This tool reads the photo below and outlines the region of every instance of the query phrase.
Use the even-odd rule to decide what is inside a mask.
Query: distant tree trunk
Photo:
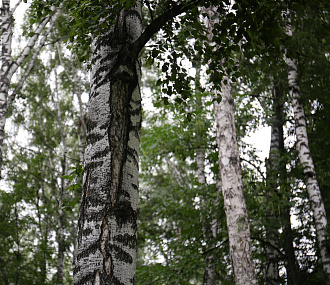
[[[87,116],[87,133],[83,181],[83,193],[79,216],[76,259],[74,273],[74,284],[135,284],[135,276],[137,241],[138,182],[138,168],[139,134],[141,126],[141,97],[138,83],[140,79],[140,66],[138,61],[130,56],[130,44],[140,36],[142,28],[141,9],[141,1],[137,1],[137,6],[128,10],[122,10],[118,16],[116,25],[107,34],[97,37],[93,43],[93,51],[91,81],[91,90]]]
[[[201,192],[206,190],[205,161],[205,154],[202,148],[203,146],[203,128],[201,128],[196,130],[197,138],[197,148],[196,155],[197,167],[197,171],[198,181],[201,186]],[[203,280],[203,285],[214,285],[216,275],[215,268],[215,262],[214,257],[212,251],[206,255],[205,262]],[[216,236],[217,221],[211,216],[209,221],[201,220],[203,224],[203,228],[204,236],[207,246],[211,247],[211,243],[212,244]],[[200,91],[200,78],[201,66],[200,59],[197,59],[195,63],[196,74],[195,77],[195,86],[196,108],[196,113],[200,112],[202,108],[202,103]],[[201,193],[201,204],[206,207],[206,204],[211,201],[206,201],[204,197],[204,193]]]
[[[227,77],[227,84],[223,83],[221,92],[222,98],[221,103],[214,102],[214,109],[217,128],[217,142],[219,150],[219,161],[222,184],[222,189],[224,200],[224,204],[227,220],[227,225],[229,237],[230,254],[235,281],[236,285],[254,284],[258,284],[251,254],[252,249],[249,223],[245,200],[243,192],[243,186],[241,168],[236,134],[234,108],[234,104],[231,92],[231,86]]]
[[[265,271],[266,284],[273,285],[277,285],[279,282],[279,271],[278,267],[279,257],[279,252],[274,248],[279,248],[279,230],[280,226],[278,213],[277,209],[277,205],[274,205],[278,199],[280,194],[278,192],[278,174],[280,171],[280,146],[281,136],[283,137],[282,121],[279,110],[280,106],[278,90],[277,86],[274,86],[273,91],[273,109],[274,113],[271,120],[271,139],[269,155],[269,159],[267,165],[267,204],[269,208],[267,212],[266,221],[266,236],[267,242],[273,245],[275,247],[267,246],[266,249],[266,273]]]
[[[59,127],[59,131],[61,139],[61,146],[63,150],[63,157],[61,160],[61,172],[60,185],[55,183],[57,190],[57,213],[58,217],[57,220],[58,224],[57,229],[57,241],[58,245],[57,258],[57,285],[62,285],[64,277],[64,262],[65,244],[64,225],[65,217],[65,213],[63,210],[63,203],[65,192],[67,186],[63,177],[65,175],[67,175],[67,155],[68,149],[66,141],[67,135],[64,124],[63,125],[62,113],[59,95],[58,85],[57,81],[58,77],[56,69],[55,70],[55,91],[56,101],[54,102],[57,108],[56,119]],[[57,180],[55,176],[55,181]]]
[[[269,158],[267,170],[268,191],[268,204],[271,205],[272,201],[284,200],[288,202],[290,195],[290,191],[287,182],[284,141],[283,130],[283,96],[276,80],[274,80],[273,97],[273,110],[274,112],[271,124],[271,140]],[[286,206],[282,207],[280,212],[277,211],[278,206],[274,205],[268,213],[266,226],[267,236],[267,241],[278,248],[279,246],[278,234],[280,223],[280,213],[282,213],[282,218],[284,218],[284,246],[287,259],[287,269],[288,279],[291,284],[298,285],[298,273],[296,264],[295,251],[293,245],[293,240],[290,216],[290,207]],[[279,283],[279,274],[278,270],[279,252],[272,247],[266,247],[266,280],[267,284],[275,285]]]
[[[234,107],[234,103],[231,92],[231,87],[229,78],[225,76],[222,82],[221,103],[214,102],[214,111],[217,129],[217,143],[219,151],[219,162],[221,177],[222,191],[224,199],[224,206],[226,214],[229,239],[229,244],[230,256],[236,285],[258,284],[254,264],[252,260],[252,247],[250,229],[244,194],[240,161],[236,133]],[[217,13],[216,8],[211,6],[204,11],[208,14],[206,21],[206,25],[208,29],[208,39],[212,45],[213,31],[214,25],[217,19],[213,20]],[[214,91],[215,97],[219,95]]]
[[[215,262],[214,257],[212,252],[209,252],[205,258],[205,262],[203,280],[203,285],[214,285],[215,283],[216,272],[215,271]],[[211,247],[212,243],[216,236],[216,221],[210,215],[210,221],[206,221],[207,223],[203,225],[204,237],[207,245]],[[197,149],[197,162],[198,180],[201,185],[206,186],[205,167],[205,154],[201,149]],[[208,201],[204,199],[200,202],[205,205]],[[205,223],[205,221],[202,222]]]
[[[31,58],[26,71],[19,81],[19,85],[21,86],[32,68],[35,60],[42,47],[45,43],[46,39],[58,16],[62,5],[62,3],[59,8],[54,9],[53,15],[48,15],[39,23],[34,32],[34,35],[29,40],[27,44],[18,57],[14,61],[11,54],[12,44],[12,36],[13,14],[10,8],[10,0],[3,0],[2,3],[0,20],[1,30],[1,51],[0,84],[0,170],[2,166],[3,156],[3,144],[5,132],[6,114],[7,116],[8,109],[11,102],[15,96],[15,91],[9,96],[9,91],[12,78],[19,68],[30,54],[33,48],[36,44],[39,37],[44,30],[47,24],[50,22],[50,27],[41,38],[36,50]],[[16,10],[17,5],[15,7]]]
[[[323,268],[330,280],[330,256],[327,247],[327,236],[326,232],[327,226],[327,218],[325,209],[316,175],[314,164],[309,147],[305,116],[300,94],[300,87],[298,83],[298,68],[295,59],[290,59],[288,51],[285,58],[288,70],[289,93],[292,99],[292,104],[294,113],[296,140],[299,159],[304,169],[303,170],[307,191],[313,213],[316,230],[316,233],[319,245],[321,261],[323,266]],[[287,26],[287,34],[292,37],[292,30],[291,26]]]

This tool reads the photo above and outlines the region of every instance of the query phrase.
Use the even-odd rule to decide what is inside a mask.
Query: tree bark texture
[[[214,101],[214,107],[217,130],[217,141],[219,152],[219,161],[222,183],[222,189],[224,200],[224,204],[227,220],[227,225],[229,237],[230,254],[235,281],[236,285],[251,284],[258,284],[256,276],[255,269],[251,254],[252,249],[249,223],[245,200],[243,192],[243,186],[241,168],[236,134],[234,110],[234,104],[231,92],[230,82],[227,79],[227,84],[222,83],[222,100],[220,104]]]
[[[230,256],[236,285],[254,284],[258,284],[254,264],[252,260],[252,247],[250,229],[245,199],[243,192],[243,185],[240,161],[237,141],[235,124],[234,103],[231,92],[230,80],[226,76],[222,83],[222,99],[221,103],[214,102],[214,111],[216,123],[217,141],[219,152],[219,163],[222,183],[222,191],[224,199],[224,206],[226,214],[229,239]],[[205,23],[208,30],[208,39],[212,45],[213,31],[214,25],[217,19],[212,20],[217,13],[216,8],[211,6],[205,12],[209,15]],[[214,92],[216,98],[218,92]]]
[[[275,248],[279,248],[279,229],[280,227],[278,213],[276,210],[275,204],[273,207],[273,201],[278,201],[278,195],[277,191],[278,185],[277,179],[278,181],[279,164],[280,154],[279,156],[280,148],[279,144],[280,142],[280,136],[283,135],[281,122],[278,121],[276,114],[274,114],[272,119],[271,126],[271,141],[270,145],[269,158],[267,166],[267,204],[270,208],[267,210],[266,221],[266,240],[275,247],[269,246],[266,247],[266,256],[265,273],[266,285],[274,285],[278,284],[279,280],[279,268],[278,270],[279,254]],[[274,97],[274,106],[276,103],[276,93]]]
[[[326,234],[327,220],[325,209],[316,175],[314,164],[309,147],[305,116],[303,106],[300,101],[301,100],[300,93],[300,88],[298,84],[298,70],[296,60],[287,57],[285,58],[288,70],[289,93],[292,99],[292,103],[294,114],[296,139],[296,143],[299,159],[304,169],[303,169],[306,187],[313,213],[316,230],[316,233],[319,245],[321,261],[326,274],[330,277],[330,257],[326,247],[327,238]]]
[[[74,284],[110,284],[123,285],[135,283],[137,240],[138,184],[138,167],[139,135],[141,124],[141,97],[139,89],[140,71],[140,65],[137,59],[130,56],[131,45],[141,34],[142,29],[141,10],[141,1],[138,1],[137,6],[128,10],[122,10],[118,16],[116,23],[109,32],[94,39],[93,46],[91,89],[87,117],[87,133],[84,164],[83,191],[78,224],[77,248],[74,275]]]

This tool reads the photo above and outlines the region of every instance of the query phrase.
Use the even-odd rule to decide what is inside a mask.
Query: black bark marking
[[[109,147],[107,146],[104,150],[96,152],[95,152],[91,158],[91,159],[95,159],[102,158],[109,154]]]
[[[111,244],[110,246],[109,244],[108,250],[109,252],[113,252],[118,260],[123,261],[123,262],[131,264],[133,261],[133,259],[131,255],[124,250],[119,246]]]
[[[116,241],[122,244],[131,248],[135,248],[137,245],[137,240],[135,235],[123,234],[125,235],[118,235],[113,239]]]
[[[88,257],[91,253],[95,253],[98,249],[99,251],[99,242],[96,242],[90,245],[86,248],[85,249],[84,251],[79,253],[78,255],[77,253],[77,258],[78,262],[81,258]]]

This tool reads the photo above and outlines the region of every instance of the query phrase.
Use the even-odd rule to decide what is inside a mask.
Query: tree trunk
[[[281,133],[283,135],[281,122],[278,119],[275,112],[272,119],[271,126],[271,139],[269,155],[269,159],[266,166],[267,170],[267,203],[268,207],[266,219],[266,241],[275,247],[267,246],[266,249],[266,254],[265,277],[267,285],[277,285],[279,282],[279,271],[278,267],[279,257],[279,252],[274,248],[279,248],[279,222],[278,211],[276,211],[276,205],[274,205],[274,201],[278,201],[278,178],[280,154],[280,145],[279,147]],[[274,105],[278,104],[278,100],[275,86],[274,91]]]
[[[204,135],[203,128],[199,128],[201,129],[196,129],[197,139],[197,149],[196,153],[197,169],[197,173],[198,181],[201,186],[201,192],[205,191],[207,190],[206,186],[205,165],[205,154],[202,148],[203,144],[203,137]],[[216,274],[215,270],[214,257],[212,252],[208,252],[205,261],[203,280],[203,285],[214,285]],[[217,221],[211,216],[209,221],[201,219],[203,226],[204,238],[206,243],[210,248],[216,236],[217,225]],[[195,77],[195,86],[196,108],[196,113],[200,112],[202,108],[202,103],[200,91],[200,78],[201,66],[200,59],[197,59],[195,63],[196,74]],[[206,207],[207,202],[204,197],[202,192],[201,201],[202,207]],[[205,122],[201,122],[202,125]],[[203,121],[202,117],[200,120]]]
[[[84,163],[83,192],[79,216],[76,259],[74,273],[74,284],[135,284],[135,276],[137,240],[138,182],[138,167],[139,135],[141,124],[141,97],[138,83],[140,79],[140,64],[130,53],[130,44],[140,36],[142,28],[141,15],[141,1],[138,1],[137,6],[128,10],[122,10],[118,16],[116,25],[109,32],[94,39],[92,50],[93,51],[91,81],[91,90],[87,116],[87,134]]]
[[[217,143],[219,151],[219,162],[222,186],[222,191],[224,199],[224,206],[226,214],[229,239],[229,244],[230,256],[236,285],[258,284],[253,261],[251,259],[251,253],[252,247],[249,222],[243,190],[243,186],[241,168],[236,133],[234,107],[234,103],[231,92],[231,87],[229,78],[225,77],[222,82],[222,100],[220,104],[214,101],[214,110],[217,129]],[[216,8],[212,6],[205,10],[208,15],[206,22],[209,42],[212,44],[213,32],[214,25],[217,19],[213,20],[217,13]],[[214,91],[216,98],[218,94]]]
[[[258,284],[254,265],[251,259],[251,240],[249,223],[245,200],[243,192],[243,186],[240,162],[236,134],[234,108],[234,104],[229,81],[227,77],[227,84],[222,83],[222,100],[220,104],[214,101],[214,108],[217,127],[217,142],[219,150],[219,161],[222,183],[222,189],[224,200],[224,204],[227,220],[227,225],[229,237],[230,254],[235,281],[236,284]]]
[[[285,57],[288,70],[289,93],[292,98],[292,102],[294,114],[296,139],[298,154],[300,162],[304,169],[303,171],[308,195],[313,213],[316,230],[316,233],[319,245],[321,261],[324,269],[330,280],[330,256],[326,245],[327,235],[326,237],[327,219],[325,209],[316,175],[313,159],[310,153],[305,116],[303,106],[300,101],[300,88],[298,84],[298,68],[295,60]],[[291,28],[288,34],[292,33]]]
[[[64,225],[65,217],[65,213],[63,210],[63,203],[65,191],[67,187],[65,180],[63,176],[67,174],[67,155],[68,149],[66,141],[67,136],[64,125],[62,119],[62,113],[59,95],[58,85],[57,81],[58,77],[56,69],[55,70],[55,94],[56,100],[54,105],[57,107],[56,120],[58,124],[61,140],[61,146],[63,150],[63,157],[61,160],[61,177],[60,179],[61,183],[59,186],[56,182],[55,187],[57,191],[57,216],[58,214],[57,223],[57,241],[58,245],[57,258],[57,285],[62,285],[64,277],[64,262],[65,244]],[[54,180],[57,181],[56,176]]]
[[[274,80],[273,99],[273,107],[274,113],[271,124],[271,140],[269,158],[267,170],[267,184],[271,187],[268,187],[268,204],[271,205],[273,201],[285,200],[288,203],[290,192],[287,182],[286,163],[284,155],[285,155],[283,128],[283,100],[281,91],[276,79]],[[269,211],[268,214],[266,226],[267,236],[267,241],[278,249],[279,245],[279,236],[278,236],[280,221],[280,213],[284,213],[282,215],[284,222],[284,246],[287,259],[287,272],[288,280],[294,284],[298,284],[298,274],[295,255],[295,251],[293,245],[293,240],[290,217],[290,207],[288,206],[281,207],[280,212],[276,211],[279,205],[273,205]],[[266,280],[267,284],[275,285],[279,283],[279,273],[278,268],[279,256],[279,252],[272,247],[266,247]]]
[[[5,130],[6,117],[10,103],[15,97],[15,91],[9,97],[9,91],[12,77],[30,54],[32,49],[35,45],[40,35],[50,21],[50,26],[41,39],[38,46],[31,59],[26,71],[20,79],[18,84],[21,88],[28,74],[31,70],[39,52],[44,45],[47,37],[55,23],[59,14],[59,12],[63,4],[60,4],[59,8],[53,9],[54,13],[45,17],[36,28],[33,35],[29,40],[27,44],[18,57],[13,61],[11,52],[12,44],[12,32],[13,16],[10,10],[10,0],[3,0],[2,3],[0,20],[1,28],[1,51],[2,49],[1,57],[0,80],[0,170],[2,166],[3,156],[3,145]]]

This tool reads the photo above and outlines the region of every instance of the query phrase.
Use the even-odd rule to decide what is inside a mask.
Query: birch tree
[[[141,97],[139,89],[139,82],[141,74],[139,59],[140,52],[150,38],[169,20],[196,5],[195,1],[169,6],[165,12],[149,24],[143,32],[141,11],[142,7],[142,1],[136,1],[136,5],[119,11],[109,31],[94,36],[92,46],[91,90],[87,119],[87,133],[84,164],[83,192],[78,225],[78,235],[76,259],[74,273],[74,284],[134,284],[135,280],[137,229],[138,195],[138,178],[139,134],[141,126]]]
[[[224,199],[224,205],[226,214],[230,248],[230,256],[236,285],[237,284],[258,284],[255,269],[252,259],[252,247],[249,222],[243,190],[243,186],[241,168],[236,133],[234,107],[234,103],[231,91],[230,79],[226,75],[223,79],[221,89],[221,103],[216,102],[219,95],[214,91],[215,100],[214,108],[217,136],[217,142],[219,153],[219,162],[222,186],[222,191]],[[212,43],[214,24],[214,20],[212,21],[212,17],[217,17],[217,13],[210,8],[207,11],[209,19],[207,25],[209,36],[209,41]]]
[[[1,56],[0,79],[0,167],[3,160],[3,143],[5,132],[6,115],[11,102],[15,97],[17,90],[10,90],[13,75],[17,73],[18,68],[21,67],[29,55],[32,55],[29,64],[18,81],[18,88],[21,87],[32,68],[37,55],[38,55],[55,23],[60,11],[61,5],[58,8],[52,7],[53,13],[45,16],[37,25],[26,45],[21,51],[18,57],[14,58],[12,54],[12,38],[13,16],[16,9],[22,1],[18,1],[13,10],[10,9],[10,0],[2,1],[0,21],[1,29],[1,49],[2,51]]]
[[[288,50],[285,57],[285,63],[286,61],[288,71],[289,93],[291,97],[295,123],[295,129],[297,149],[300,162],[302,164],[306,187],[310,202],[315,224],[317,237],[319,245],[321,262],[327,275],[330,276],[330,256],[327,247],[327,235],[326,231],[327,227],[327,218],[315,170],[313,159],[310,152],[307,132],[304,108],[301,102],[300,87],[298,81],[298,68],[296,59],[292,59]],[[293,30],[290,24],[286,28],[287,36],[292,37]]]

